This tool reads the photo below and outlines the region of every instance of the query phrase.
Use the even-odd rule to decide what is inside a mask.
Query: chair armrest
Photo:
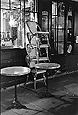
[[[47,32],[37,31],[36,34],[49,34],[49,32]]]

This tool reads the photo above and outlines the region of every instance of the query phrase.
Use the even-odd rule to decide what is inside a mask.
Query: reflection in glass
[[[11,46],[12,44],[13,48],[15,44],[15,47],[20,47],[24,48],[26,43],[24,42],[28,41],[25,39],[27,39],[26,34],[27,29],[26,26],[26,21],[28,20],[32,20],[30,21],[34,20],[37,21],[37,15],[36,8],[37,10],[35,3],[38,4],[34,1],[36,0],[29,0],[25,1],[19,0],[21,1],[17,0],[1,0],[1,36],[3,36],[2,34],[4,33],[5,34],[4,37],[1,38],[4,39],[4,45],[5,47],[7,43],[5,43],[5,41],[8,42],[7,33],[8,31],[10,38],[10,39],[12,42]],[[17,42],[17,46],[16,44]]]
[[[63,2],[57,2],[59,3],[55,2],[52,2],[52,35],[54,40],[54,44],[56,49],[59,54],[63,54],[64,52],[64,13],[65,7]]]

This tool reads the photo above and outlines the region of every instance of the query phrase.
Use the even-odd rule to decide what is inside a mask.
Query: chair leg
[[[43,74],[43,79],[46,87],[46,77],[44,72]]]
[[[29,75],[27,75],[27,78],[24,84],[25,86],[28,81]]]
[[[36,79],[37,75],[35,73],[34,78],[34,88],[36,91]]]

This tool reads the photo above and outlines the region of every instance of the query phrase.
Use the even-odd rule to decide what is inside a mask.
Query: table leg
[[[18,101],[17,96],[17,89],[16,80],[16,76],[15,78],[15,96],[13,101],[9,107],[7,107],[7,110],[11,109],[15,109],[13,108],[18,109],[23,109],[21,108],[27,109],[26,106],[23,105]]]
[[[17,101],[17,87],[15,83],[15,101]]]

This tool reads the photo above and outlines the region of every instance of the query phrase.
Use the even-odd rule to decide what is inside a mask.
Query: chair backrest
[[[37,28],[40,32],[41,30],[41,29],[39,25],[38,26],[37,22],[33,21],[28,21],[26,22],[28,27],[30,31],[33,35],[37,33]]]
[[[28,56],[29,55],[31,61],[34,59],[32,58],[37,58],[37,54],[39,54],[37,52],[38,48],[37,50],[38,44],[38,36],[36,34],[37,32],[37,28],[40,32],[41,30],[41,29],[38,24],[34,21],[27,21],[26,23],[29,29],[30,33],[28,34],[30,34],[29,38],[30,36],[32,37],[27,40],[31,40],[29,42],[29,44],[26,48]],[[28,52],[28,50],[29,50],[29,51]]]
[[[32,45],[28,44],[26,48],[27,56],[26,54],[26,59],[27,63],[31,69],[32,68],[35,67],[35,63],[38,61],[33,59],[37,59],[37,50],[36,52],[37,49],[32,47]]]

